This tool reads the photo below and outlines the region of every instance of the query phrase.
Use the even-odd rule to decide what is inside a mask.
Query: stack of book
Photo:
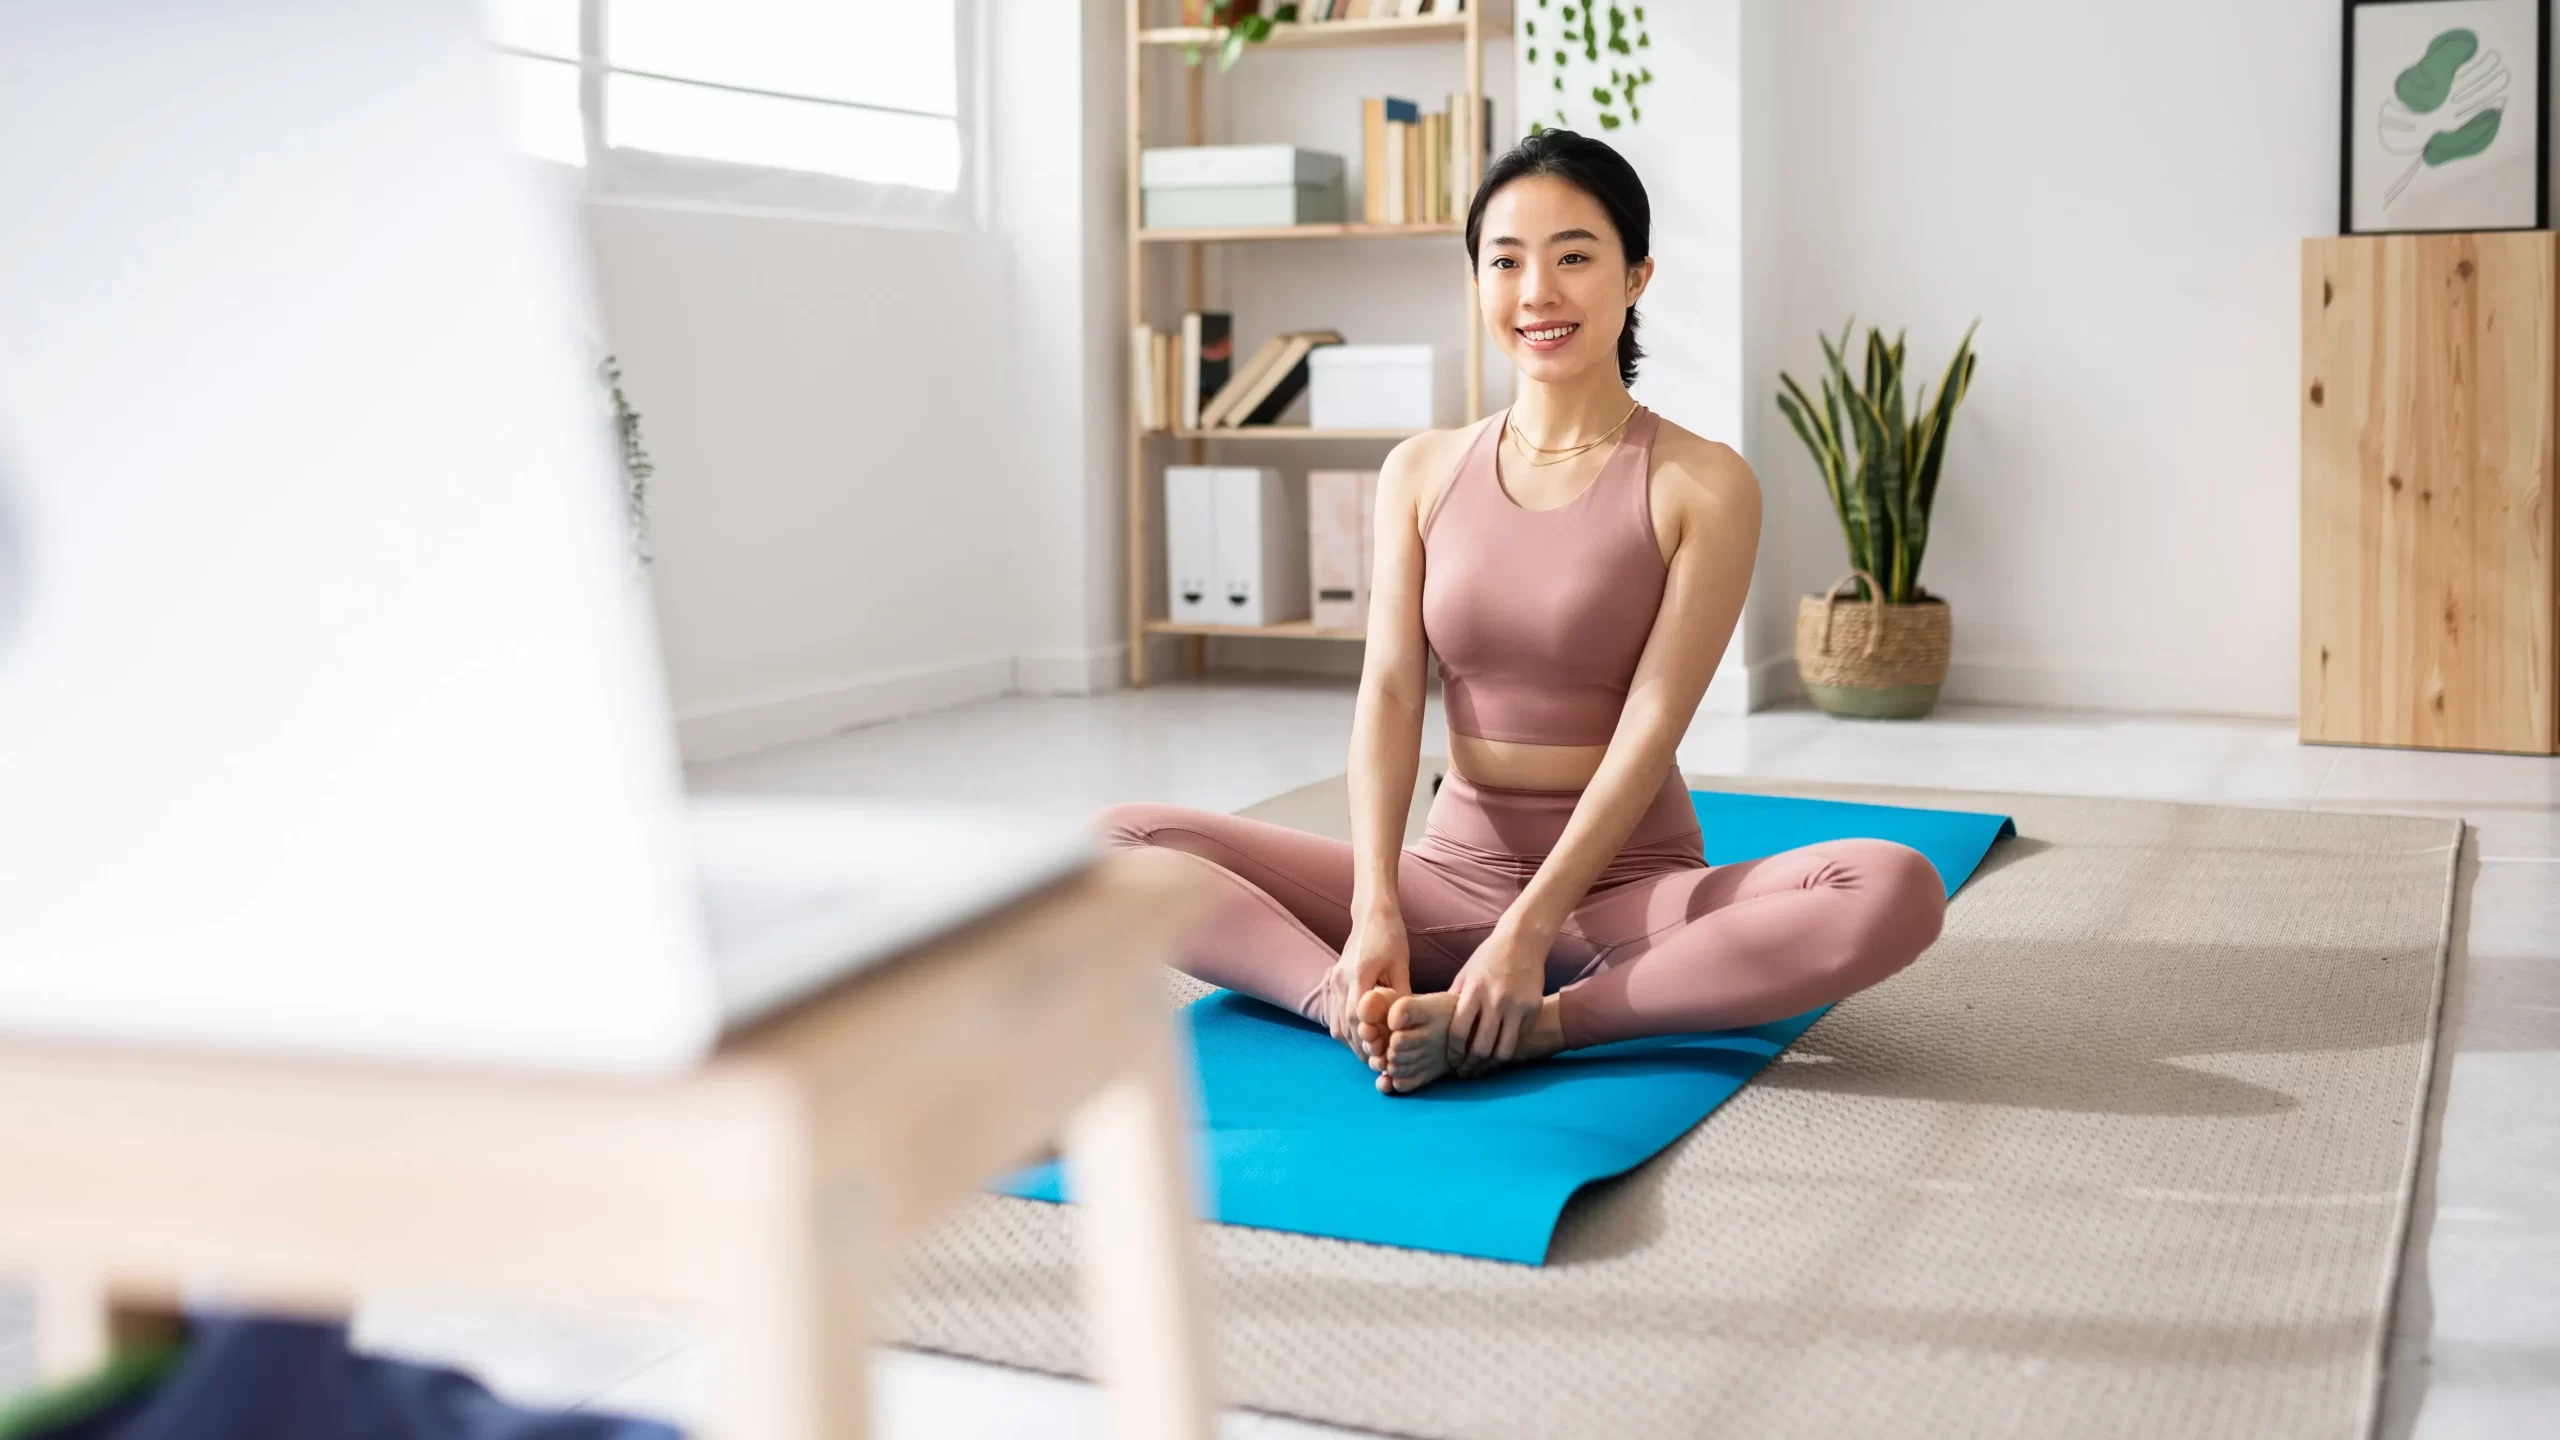
[[[1196,428],[1207,429],[1272,424],[1305,389],[1308,381],[1307,357],[1316,347],[1343,343],[1343,336],[1330,329],[1282,333],[1269,338],[1251,357],[1236,367],[1225,383],[1202,404]]]
[[[1363,100],[1363,220],[1373,224],[1446,224],[1460,218],[1473,197],[1464,190],[1462,122],[1464,117],[1463,95],[1452,93],[1445,110],[1422,114],[1414,101],[1393,97],[1369,97]],[[1476,137],[1479,158],[1473,170],[1479,177],[1491,162],[1492,100],[1484,96]]]
[[[1139,431],[1192,430],[1271,424],[1305,390],[1308,380],[1307,356],[1319,346],[1343,343],[1340,333],[1330,330],[1287,332],[1273,337],[1239,366],[1234,360],[1231,315],[1227,312],[1187,312],[1178,332],[1159,332],[1142,323],[1133,336],[1133,394]]]
[[[1160,333],[1143,324],[1135,331],[1133,385],[1139,430],[1199,429],[1202,406],[1226,386],[1232,375],[1232,316],[1227,312],[1187,311],[1177,332]]]

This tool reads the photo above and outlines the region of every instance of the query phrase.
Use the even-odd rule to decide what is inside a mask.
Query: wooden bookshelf
[[[1179,0],[1126,0],[1127,124],[1126,254],[1129,307],[1123,338],[1150,321],[1147,284],[1151,257],[1179,253],[1183,262],[1182,310],[1204,309],[1203,256],[1207,244],[1396,238],[1451,238],[1463,234],[1462,223],[1378,225],[1359,222],[1268,227],[1142,228],[1139,158],[1148,141],[1148,57],[1178,46],[1199,45],[1203,63],[1183,70],[1180,99],[1186,144],[1206,144],[1204,88],[1216,80],[1215,51],[1224,29],[1149,25],[1150,14],[1179,19]],[[1162,468],[1176,460],[1146,442],[1159,436],[1174,441],[1180,463],[1201,463],[1209,441],[1398,441],[1412,432],[1397,430],[1318,430],[1305,426],[1254,426],[1200,430],[1137,430],[1133,405],[1122,420],[1128,428],[1128,587],[1131,686],[1149,683],[1148,637],[1169,634],[1190,637],[1186,668],[1195,675],[1204,667],[1206,638],[1217,635],[1338,641],[1363,639],[1361,631],[1316,628],[1309,620],[1253,627],[1177,623],[1150,613],[1150,590],[1162,566],[1160,514]],[[1364,19],[1280,24],[1238,62],[1250,66],[1256,50],[1454,43],[1463,48],[1465,116],[1452,116],[1453,126],[1472,126],[1483,111],[1485,40],[1511,34],[1510,0],[1468,0],[1464,12],[1404,19]],[[1469,276],[1461,284],[1465,422],[1484,416],[1484,364],[1474,281]],[[1481,157],[1480,137],[1459,138],[1460,193],[1472,193]],[[1287,137],[1232,135],[1219,143],[1246,143]],[[1317,324],[1323,317],[1301,316],[1294,323]]]

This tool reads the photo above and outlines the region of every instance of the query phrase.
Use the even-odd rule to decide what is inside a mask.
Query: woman
[[[1914,849],[1877,839],[1832,842],[1711,868],[1675,752],[1741,613],[1757,548],[1762,506],[1756,476],[1734,450],[1669,423],[1635,403],[1637,302],[1650,280],[1649,204],[1634,170],[1606,144],[1563,130],[1528,138],[1491,167],[1471,205],[1464,234],[1486,328],[1518,368],[1515,403],[1485,422],[1406,439],[1386,457],[1378,481],[1371,610],[1348,772],[1353,839],[1347,843],[1224,814],[1159,804],[1112,805],[1096,817],[1113,845],[1175,851],[1215,873],[1223,893],[1182,956],[1190,974],[1299,1012],[1351,1046],[1390,1094],[1610,1040],[1766,1023],[1848,995],[1910,964],[1939,933],[1945,898],[1935,869]],[[1419,765],[1427,646],[1440,657],[1451,761],[1418,844],[1398,849]]]

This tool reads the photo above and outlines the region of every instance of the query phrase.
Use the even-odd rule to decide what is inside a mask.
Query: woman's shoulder
[[[1659,418],[1653,449],[1652,463],[1655,476],[1669,476],[1675,483],[1672,488],[1683,497],[1719,507],[1741,501],[1757,506],[1760,481],[1744,457],[1730,445],[1698,434],[1666,418]]]
[[[1396,443],[1381,464],[1380,488],[1411,496],[1420,512],[1453,479],[1457,468],[1487,419],[1456,427],[1421,431]]]

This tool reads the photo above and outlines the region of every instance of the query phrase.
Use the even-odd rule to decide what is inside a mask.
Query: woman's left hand
[[[1450,987],[1457,999],[1447,1039],[1454,1075],[1471,1076],[1510,1060],[1534,1022],[1543,1001],[1546,962],[1552,939],[1504,918],[1476,948]]]

